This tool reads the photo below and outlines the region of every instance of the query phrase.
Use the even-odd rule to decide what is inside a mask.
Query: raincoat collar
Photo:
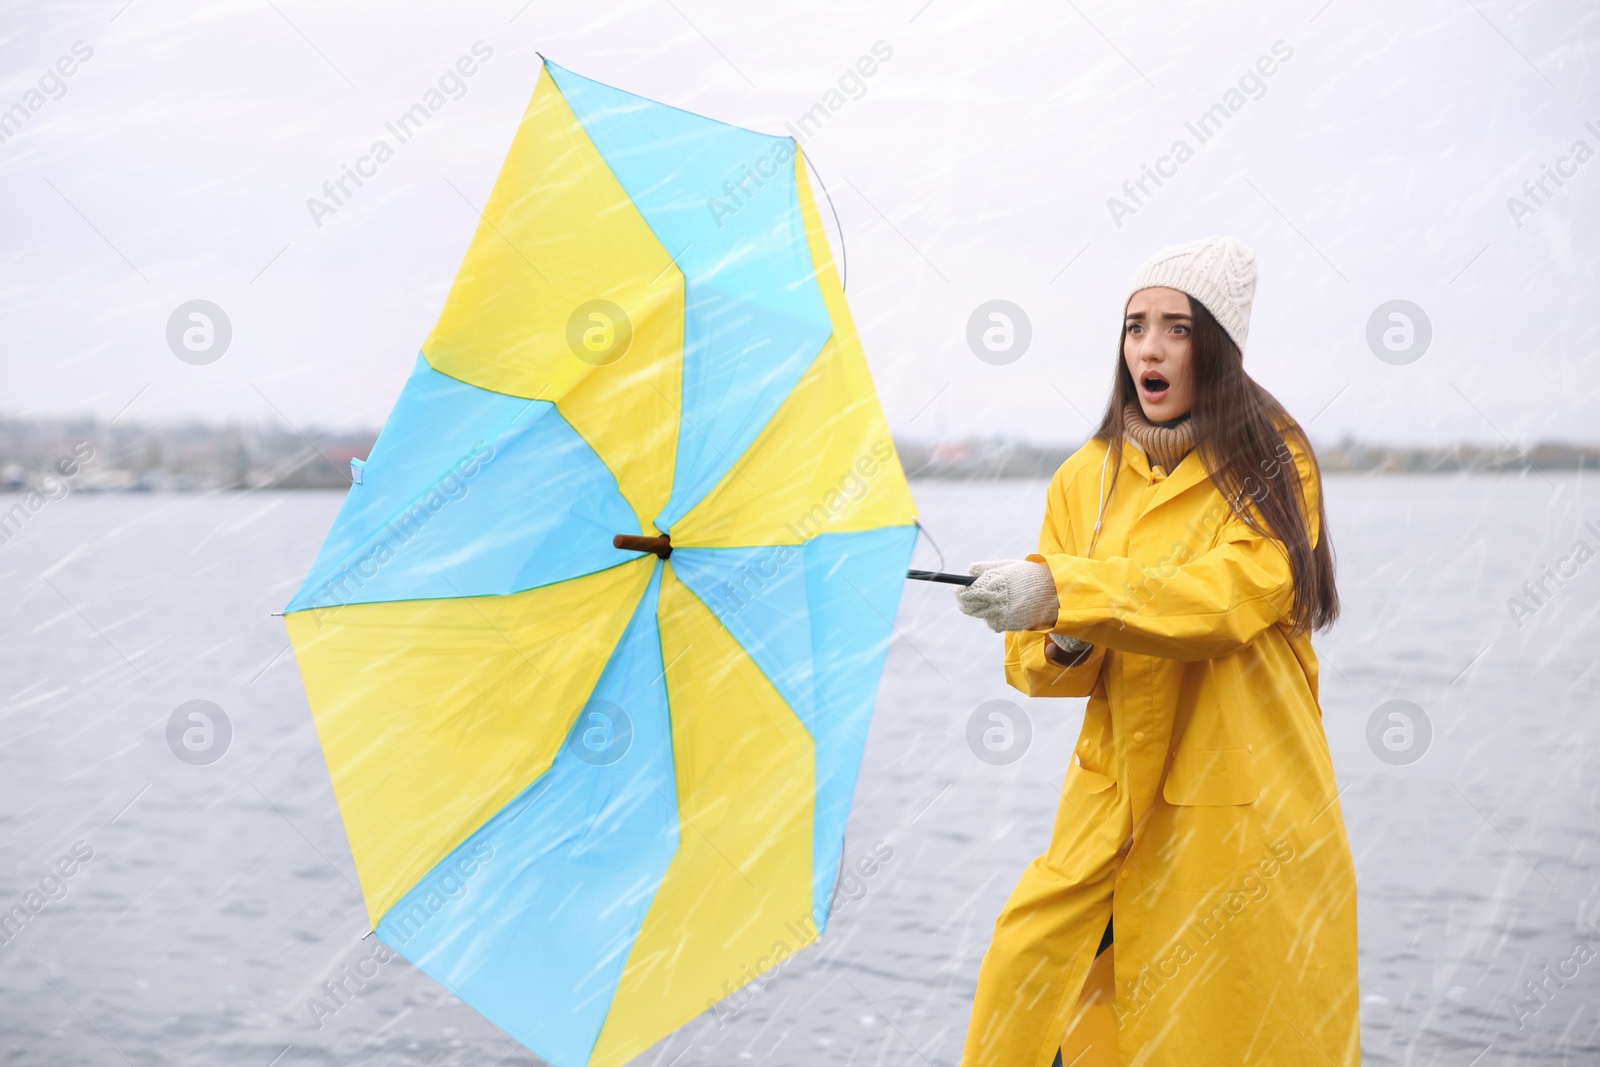
[[[1122,454],[1124,464],[1147,483],[1157,484],[1158,488],[1144,510],[1148,511],[1171,499],[1208,478],[1208,473],[1200,458],[1198,447],[1191,449],[1168,476],[1160,477],[1155,475],[1145,454],[1132,438],[1124,436]]]

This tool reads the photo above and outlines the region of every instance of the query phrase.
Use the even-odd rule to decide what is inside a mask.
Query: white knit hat
[[[1248,332],[1249,320],[1256,282],[1255,258],[1251,250],[1232,237],[1208,237],[1200,240],[1163,249],[1147,260],[1139,270],[1128,293],[1128,300],[1139,290],[1152,287],[1169,287],[1186,293],[1203,304],[1225,330],[1243,353]]]

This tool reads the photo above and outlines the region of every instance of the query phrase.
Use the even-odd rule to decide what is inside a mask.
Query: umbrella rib
[[[843,182],[852,188],[865,203],[937,274],[948,284],[949,280],[917,246],[911,242],[901,230],[846,177]]]
[[[531,668],[549,685],[550,680],[526,655],[517,644],[513,641],[498,627],[472,602],[474,598],[463,595],[450,579],[446,577],[446,581],[462,600],[466,602],[483,621],[501,637],[524,661]]]
[[[706,436],[692,420],[664,393],[652,382],[652,386],[675,410],[682,421],[690,426],[723,460],[729,464],[730,469],[739,474],[753,489],[757,488],[733,460],[728,457],[710,438]]]
[[[923,658],[940,678],[948,684],[949,680],[940,672],[935,664],[913,644],[900,629],[894,625],[893,620],[886,618],[868,598],[846,576],[845,580],[851,587],[879,617],[889,624],[894,633]]]

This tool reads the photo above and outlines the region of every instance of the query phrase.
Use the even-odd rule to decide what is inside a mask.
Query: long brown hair
[[[1244,371],[1239,347],[1200,301],[1188,297],[1193,322],[1191,368],[1195,394],[1190,414],[1196,450],[1212,481],[1242,520],[1257,532],[1280,543],[1289,559],[1294,591],[1290,617],[1293,633],[1327,629],[1338,617],[1340,606],[1335,580],[1335,564],[1321,491],[1317,495],[1318,542],[1312,547],[1298,471],[1286,444],[1286,435],[1307,454],[1320,489],[1320,468],[1305,432],[1276,399]],[[1123,422],[1125,406],[1139,403],[1136,385],[1123,355],[1127,327],[1124,321],[1118,345],[1113,388],[1103,420],[1093,437],[1108,442],[1114,472],[1119,470],[1124,437]],[[1284,479],[1291,492],[1274,492],[1268,483],[1276,476]],[[1106,499],[1115,491],[1115,472]]]

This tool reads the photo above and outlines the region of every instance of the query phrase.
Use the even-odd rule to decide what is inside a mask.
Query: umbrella
[[[865,734],[916,530],[913,505],[867,371],[796,144],[661,105],[546,63],[435,327],[304,582],[284,612],[373,926],[379,938],[556,1067],[623,1063],[815,939],[826,925]]]

